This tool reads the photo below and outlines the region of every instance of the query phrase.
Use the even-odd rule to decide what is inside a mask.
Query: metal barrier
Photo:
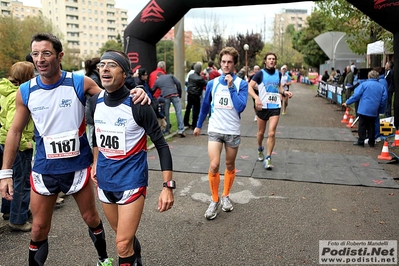
[[[325,98],[326,98],[337,104],[342,104],[343,102],[342,96],[345,91],[345,89],[337,85],[336,85],[322,81],[320,81],[319,84],[317,92],[318,92],[318,96]]]

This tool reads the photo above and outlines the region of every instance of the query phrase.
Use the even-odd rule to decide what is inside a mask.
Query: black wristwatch
[[[171,189],[175,189],[176,187],[176,182],[173,180],[168,181],[163,183],[163,187],[166,187]]]

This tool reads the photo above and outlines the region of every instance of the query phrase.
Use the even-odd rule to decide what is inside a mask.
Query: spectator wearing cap
[[[141,68],[136,72],[138,73],[136,78],[135,79],[136,84],[139,85],[143,86],[144,89],[151,100],[152,102],[153,100],[153,95],[147,82],[148,80],[148,73],[146,69],[145,68]]]
[[[105,90],[91,98],[93,108],[92,112],[95,124],[95,133],[93,153],[94,157],[91,172],[92,179],[96,184],[97,195],[102,205],[104,213],[116,235],[115,239],[118,258],[118,265],[142,265],[141,256],[141,247],[136,235],[144,207],[149,175],[147,164],[147,134],[157,149],[162,176],[159,181],[163,182],[164,186],[158,199],[158,211],[163,212],[172,208],[174,200],[173,190],[175,183],[172,179],[173,170],[172,159],[169,147],[163,136],[154,112],[151,106],[131,103],[129,88],[124,85],[130,66],[129,58],[123,52],[108,50],[103,54],[99,65],[101,81]],[[112,261],[108,261],[96,265],[112,265]]]
[[[289,87],[292,83],[291,82],[291,78],[287,71],[287,67],[288,66],[284,65],[281,68],[281,83],[285,91],[289,91]],[[282,115],[285,115],[288,104],[289,97],[283,95],[283,100]]]

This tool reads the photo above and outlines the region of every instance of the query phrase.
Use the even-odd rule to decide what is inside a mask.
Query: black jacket
[[[390,69],[385,78],[387,82],[388,86],[388,92],[391,93],[395,92],[394,81],[394,73],[393,69]]]
[[[190,94],[199,96],[203,94],[202,93],[204,86],[206,86],[207,82],[204,79],[199,73],[195,72],[189,76],[187,86],[187,93]]]

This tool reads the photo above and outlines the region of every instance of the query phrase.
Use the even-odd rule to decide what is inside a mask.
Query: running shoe
[[[229,196],[224,196],[226,197],[222,197],[222,203],[221,201],[222,206],[222,210],[225,212],[229,212],[233,210],[233,206],[229,198]]]
[[[216,202],[215,202],[211,200],[211,202],[208,208],[205,213],[205,218],[209,220],[213,220],[217,216],[219,209],[220,205],[220,201]]]
[[[286,115],[286,111],[285,113],[283,110],[282,115]]]
[[[97,266],[112,266],[113,258],[108,258],[103,261],[98,261]]]
[[[257,120],[257,116],[255,115],[254,120],[256,123]]]
[[[16,231],[27,232],[31,231],[32,225],[30,222],[27,222],[23,224],[15,224],[9,223],[9,227],[11,230],[12,231]]]
[[[10,213],[3,213],[3,217],[2,215],[3,219],[4,220],[9,220],[10,218]]]
[[[272,170],[273,166],[271,163],[271,159],[272,158],[268,157],[263,161],[264,168],[267,170]]]
[[[265,160],[264,159],[264,155],[263,152],[264,148],[263,147],[259,147],[261,148],[258,148],[258,159],[256,160],[261,161]]]

